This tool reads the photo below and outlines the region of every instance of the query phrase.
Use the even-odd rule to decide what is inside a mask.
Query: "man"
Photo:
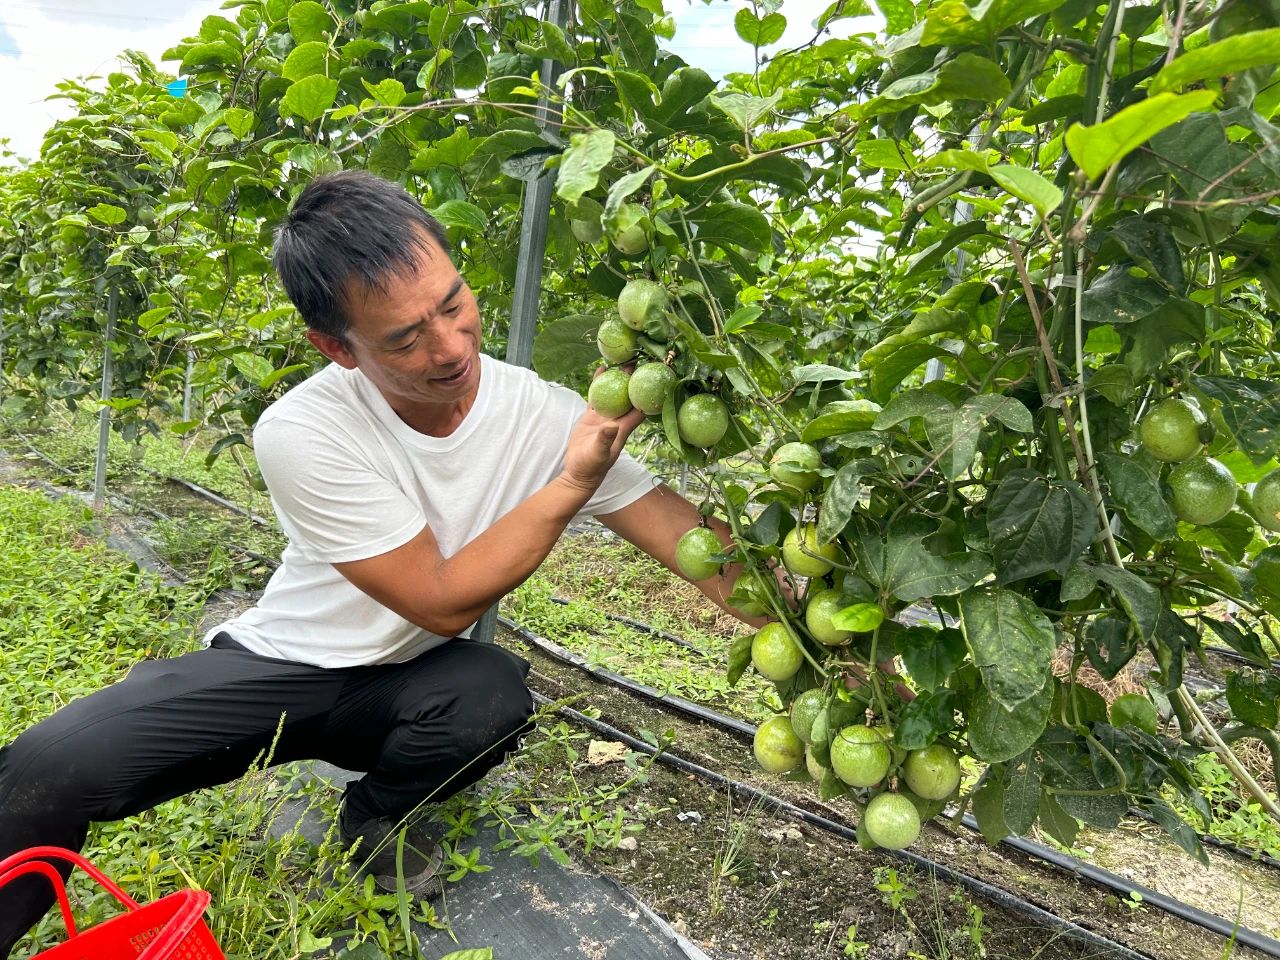
[[[574,516],[589,514],[672,569],[677,538],[699,522],[697,510],[621,452],[642,416],[637,410],[613,421],[587,409],[577,394],[480,354],[481,321],[475,299],[451,262],[441,227],[403,189],[365,173],[352,171],[319,177],[304,189],[277,235],[273,260],[285,288],[307,325],[307,338],[333,363],[271,405],[255,428],[255,450],[288,542],[280,567],[255,608],[210,632],[208,649],[136,666],[124,681],[66,706],[0,750],[0,859],[35,844],[81,848],[92,822],[127,817],[195,789],[237,779],[274,742],[273,762],[320,758],[366,774],[344,791],[340,822],[341,837],[373,856],[368,868],[384,888],[395,889],[394,837],[423,801],[440,801],[478,779],[514,747],[532,712],[525,661],[499,647],[465,638],[479,615],[538,568]],[[53,902],[48,882],[32,876],[0,889],[0,959]],[[437,887],[441,853],[421,826],[409,826],[402,866],[408,888],[426,895]],[[736,570],[699,586],[722,607]]]

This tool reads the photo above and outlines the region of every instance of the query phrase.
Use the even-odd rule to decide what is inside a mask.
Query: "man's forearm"
[[[447,611],[439,616],[457,633],[473,623],[495,602],[525,581],[545,559],[572,519],[588,502],[593,491],[568,480],[562,475],[518,505],[452,556],[442,562],[437,572],[439,588],[435,595],[445,598]]]

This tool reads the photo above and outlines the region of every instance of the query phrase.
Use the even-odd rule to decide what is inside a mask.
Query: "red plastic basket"
[[[74,852],[59,847],[45,846],[25,850],[0,862],[0,887],[23,875],[38,874],[45,876],[53,884],[68,935],[67,941],[37,955],[32,960],[172,960],[226,960],[201,916],[210,901],[210,893],[197,890],[182,890],[145,906],[140,905],[90,863]],[[62,860],[78,866],[121,902],[126,912],[82,932],[76,929],[63,879],[48,860]]]

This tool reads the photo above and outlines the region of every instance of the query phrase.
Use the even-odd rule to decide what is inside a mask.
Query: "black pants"
[[[220,633],[210,649],[138,664],[123,681],[71,703],[0,749],[0,860],[30,846],[49,844],[79,850],[91,823],[128,817],[190,791],[239,779],[275,740],[273,763],[317,758],[367,775],[347,788],[343,819],[356,826],[375,816],[402,816],[425,800],[442,800],[477,780],[515,746],[532,713],[526,661],[496,645],[457,638],[403,664],[331,669],[259,657]],[[0,889],[0,960],[8,956],[13,946],[55,901],[49,883],[43,877],[26,877]]]

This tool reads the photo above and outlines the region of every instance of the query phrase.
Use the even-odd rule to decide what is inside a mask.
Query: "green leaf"
[[[755,47],[764,47],[775,43],[781,39],[788,23],[782,14],[774,12],[760,18],[749,8],[741,8],[734,17],[735,30],[740,38]]]
[[[883,139],[881,140],[865,140],[856,145],[855,154],[860,164],[883,169],[907,171],[915,167],[918,162],[913,152],[903,141]]]
[[[1041,797],[1039,819],[1043,827],[1053,838],[1066,847],[1072,846],[1079,831],[1079,825],[1073,817],[1068,814],[1054,796],[1046,792]]]
[[[1152,81],[1149,87],[1150,94],[1158,94],[1179,89],[1189,84],[1204,80],[1215,80],[1256,67],[1280,62],[1280,27],[1241,34],[1201,46],[1178,57],[1162,69]]]
[[[1088,388],[1098,393],[1118,407],[1125,407],[1133,397],[1134,381],[1132,373],[1123,364],[1105,364],[1092,373],[1088,380]]]
[[[730,651],[727,672],[727,679],[730,686],[735,686],[739,681],[747,668],[751,663],[751,650],[754,633],[746,633],[735,639]]]
[[[1008,710],[979,683],[963,700],[963,709],[968,722],[968,741],[978,759],[991,763],[1013,759],[1034,745],[1047,725],[1052,700],[1053,682],[1048,682],[1042,690]]]
[[[1085,320],[1094,324],[1131,324],[1152,315],[1167,305],[1173,298],[1165,287],[1151,279],[1132,275],[1126,266],[1114,266],[1089,286],[1084,295],[1082,310]]]
[[[241,140],[250,133],[254,125],[256,118],[252,111],[242,108],[228,108],[223,113],[223,121],[234,136]]]
[[[415,80],[416,87],[424,91],[431,91],[436,77],[440,69],[453,55],[453,51],[447,48],[438,48],[432,55],[430,60],[425,63],[419,71]]]
[[[441,960],[493,960],[493,952],[491,948],[480,948],[476,949],[469,949],[452,952],[442,957]]]
[[[116,225],[125,221],[127,214],[123,208],[112,204],[100,203],[87,209],[86,213],[95,220],[108,225]]]
[[[954,227],[940,240],[912,256],[907,262],[906,277],[913,277],[939,264],[948,253],[966,241],[979,236],[991,238],[986,222],[981,220],[973,220]],[[959,153],[968,153],[968,151],[944,151],[929,160],[935,160],[944,154]],[[982,162],[981,169],[985,173],[986,163]],[[927,166],[930,161],[925,161],[922,165]],[[953,169],[963,169],[961,166]]]
[[[868,633],[874,631],[885,619],[883,609],[877,603],[862,602],[845,607],[832,616],[832,623],[837,629],[846,630],[858,633]]]
[[[1064,0],[981,0],[972,6],[963,0],[941,0],[929,8],[920,42],[922,46],[947,46],[986,42],[1008,27],[1050,11],[1061,5]]]
[[[1110,565],[1095,565],[1092,569],[1093,576],[1110,587],[1116,598],[1143,639],[1149,639],[1153,636],[1164,606],[1160,591],[1130,571]]]
[[[1011,831],[1004,819],[1004,801],[1006,793],[1006,785],[1004,780],[995,774],[995,768],[989,771],[984,783],[974,794],[972,800],[973,811],[981,834],[988,844],[994,845],[1010,835]]]
[[[376,84],[371,84],[362,78],[363,85],[377,103],[388,106],[398,106],[406,97],[406,89],[401,81],[393,77],[383,79]]]
[[[1161,493],[1158,475],[1153,473],[1140,461],[1119,453],[1103,452],[1096,458],[1113,501],[1130,524],[1160,542],[1173,539],[1177,534],[1177,519]]]
[[[983,427],[989,419],[993,419],[1018,432],[1031,432],[1033,425],[1031,415],[1024,405],[1015,398],[990,394],[981,394],[970,398],[954,411],[938,408],[924,416],[926,434],[935,453],[939,455],[938,467],[948,479],[959,479],[967,472],[976,454]]]
[[[325,73],[329,46],[322,41],[316,40],[299,44],[290,52],[281,69],[281,75],[288,80],[296,81],[312,75]]]
[[[1046,217],[1062,203],[1063,191],[1040,174],[1027,168],[1006,164],[990,167],[988,172],[992,179],[1004,190],[1015,197],[1031,204],[1042,217]]]
[[[1204,377],[1196,376],[1192,381],[1194,388],[1204,396],[1220,402],[1222,416],[1241,450],[1256,463],[1263,463],[1280,453],[1280,383],[1273,380],[1222,376]]]
[[[532,355],[533,369],[545,380],[573,385],[578,381],[585,383],[590,367],[599,357],[596,336],[601,320],[595,316],[578,314],[562,318],[546,324],[535,336]]]
[[[872,429],[879,431],[890,429],[903,421],[940,412],[948,414],[955,409],[952,403],[938,394],[921,389],[901,392],[894,396],[875,418],[871,425]]]
[[[853,538],[851,545],[859,557],[860,572],[886,594],[907,602],[926,598],[960,593],[991,574],[990,558],[977,551],[959,552],[944,556],[935,555],[925,547],[923,541],[935,532],[929,526],[906,519],[891,527],[883,538],[879,530],[868,530]]]
[[[1108,614],[1100,616],[1089,622],[1083,634],[1084,646],[1090,662],[1100,675],[1107,680],[1113,679],[1132,659],[1138,648],[1137,633],[1128,622]]]
[[[313,75],[293,83],[285,92],[280,105],[280,111],[283,116],[297,116],[308,122],[315,122],[333,105],[338,89],[338,81],[318,75]]]
[[[1002,69],[993,60],[966,51],[949,60],[936,70],[897,78],[880,90],[878,95],[852,112],[855,117],[868,117],[897,112],[916,105],[932,106],[950,101],[971,100],[982,102],[997,102],[1009,93],[1010,84]]]
[[[1218,96],[1214,91],[1197,91],[1186,94],[1160,93],[1123,109],[1103,122],[1092,126],[1075,124],[1066,131],[1065,143],[1072,157],[1091,179],[1097,179],[1109,168],[1164,129],[1177,123],[1193,112],[1210,109]]]
[[[899,715],[898,722],[894,730],[894,745],[904,750],[918,750],[929,746],[954,727],[958,699],[954,691],[944,688],[923,693],[907,703]]]
[[[748,540],[760,546],[774,546],[779,544],[787,533],[794,527],[794,521],[790,513],[780,502],[774,501],[768,505],[746,529],[744,533]]]
[[[926,690],[933,690],[943,686],[964,660],[967,650],[962,632],[954,628],[935,630],[925,627],[911,627],[896,634],[894,639],[896,651],[902,658],[907,671],[913,680]]]
[[[1247,725],[1275,729],[1280,721],[1280,677],[1263,671],[1227,672],[1226,697],[1235,719]]]
[[[324,40],[326,34],[334,29],[334,21],[321,3],[311,0],[301,0],[289,8],[288,18],[290,30],[296,42],[300,44],[308,42]]]
[[[603,218],[607,221],[614,219],[622,205],[627,199],[643,186],[654,172],[656,168],[651,165],[619,178],[610,188],[603,212]]]
[[[885,19],[888,33],[892,35],[903,34],[912,27],[916,20],[916,12],[913,0],[874,0],[876,7]]]
[[[1179,295],[1185,292],[1185,280],[1181,251],[1170,227],[1165,223],[1148,216],[1128,216],[1102,234],[1104,241],[1114,241],[1141,267],[1155,278],[1161,280],[1170,290]]]
[[[773,111],[782,97],[781,91],[768,97],[761,97],[733,92],[723,92],[710,96],[710,103],[731,119],[739,128],[748,133],[765,117]]]
[[[1011,709],[1034,696],[1044,688],[1051,674],[1051,661],[1056,642],[1053,626],[1030,599],[1010,590],[970,590],[960,597],[961,623],[974,662],[981,672],[985,689],[1006,708]]]
[[[1010,831],[1016,835],[1023,835],[1029,831],[1037,819],[1042,788],[1040,773],[1035,765],[1029,762],[1021,762],[1010,770],[1004,797],[1003,811],[1004,819]]]
[[[907,344],[880,360],[872,367],[870,381],[870,394],[873,400],[880,402],[891,401],[892,392],[904,379],[930,359],[951,356],[942,347],[926,342],[917,342]]]
[[[483,233],[488,225],[488,218],[484,210],[470,202],[458,199],[450,199],[429,211],[440,223],[447,227],[456,227],[472,233]]]
[[[696,240],[729,249],[739,247],[754,251],[768,249],[772,238],[772,229],[767,218],[757,206],[730,201],[709,204],[687,215],[688,222],[696,228]]]
[[[570,146],[563,156],[556,187],[557,195],[572,203],[597,186],[600,173],[612,158],[616,141],[614,134],[607,130],[594,130],[587,133],[573,134]]]
[[[1007,584],[1053,570],[1063,577],[1089,545],[1100,527],[1097,513],[1088,495],[1075,481],[1059,484],[1029,469],[1017,469],[1009,473],[989,498],[987,523],[999,583]]]
[[[839,536],[850,519],[859,499],[861,491],[862,467],[861,461],[851,460],[840,467],[823,497],[822,506],[818,516],[816,535],[820,543],[829,543]]]
[[[1270,667],[1270,661],[1259,636],[1255,632],[1243,630],[1233,622],[1203,617],[1203,622],[1228,646],[1259,667],[1266,668]]]
[[[232,363],[236,370],[249,381],[258,384],[272,373],[274,368],[270,361],[263,357],[246,352],[238,352],[231,355]]]

